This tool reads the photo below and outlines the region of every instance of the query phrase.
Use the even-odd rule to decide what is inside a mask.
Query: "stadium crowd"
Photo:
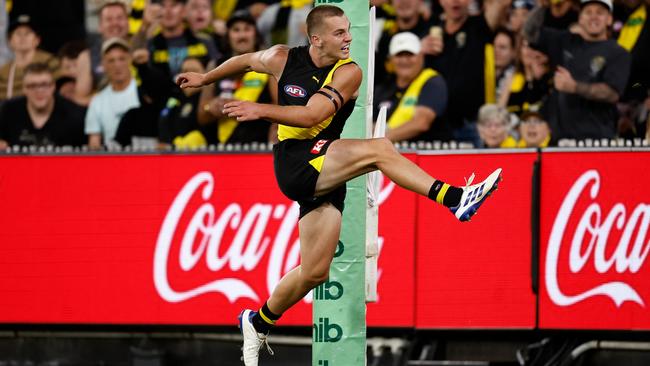
[[[564,140],[650,139],[650,27],[647,19],[650,0],[433,0],[369,0],[377,9],[377,32],[375,40],[374,115],[387,106],[387,135],[392,141],[465,142],[476,147],[505,148],[553,146]],[[207,70],[234,55],[255,51],[280,43],[296,46],[309,44],[304,23],[313,0],[67,0],[47,2],[35,0],[0,0],[0,29],[7,35],[0,40],[0,152],[14,146],[76,146],[99,150],[138,145],[164,150],[192,148],[223,143],[276,142],[276,125],[264,120],[240,123],[222,114],[223,104],[233,99],[272,103],[278,99],[277,81],[267,75],[250,72],[195,90],[178,88],[173,81],[178,72]]]

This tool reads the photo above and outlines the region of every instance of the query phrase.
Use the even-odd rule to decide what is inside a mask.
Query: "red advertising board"
[[[0,295],[0,323],[59,323],[233,325],[241,308],[259,306],[282,276],[299,263],[297,221],[299,208],[280,193],[274,180],[272,158],[269,154],[247,155],[94,156],[2,157],[0,161]],[[414,195],[384,182],[382,221],[389,223],[381,233],[386,245],[380,259],[380,302],[371,305],[369,325],[394,326],[413,326],[414,272],[403,271],[404,266],[412,268],[414,248]],[[311,325],[311,307],[307,299],[285,314],[282,325]]]
[[[454,185],[463,185],[462,177],[468,177],[474,170],[477,183],[499,167],[503,168],[503,179],[498,190],[486,202],[470,223],[460,223],[449,211],[425,198],[418,198],[416,279],[416,326],[420,328],[533,328],[535,324],[535,299],[531,285],[531,208],[533,163],[538,156],[532,152],[525,153],[429,155],[419,157],[419,165],[435,177]]]
[[[650,165],[650,152],[555,152],[543,154],[542,166],[540,279],[539,324],[540,328],[580,329],[650,329],[650,266],[645,263],[650,249],[648,230],[650,223],[650,197],[644,172]]]

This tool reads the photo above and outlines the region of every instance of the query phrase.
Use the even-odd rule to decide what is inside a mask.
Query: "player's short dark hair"
[[[307,32],[309,37],[311,37],[316,29],[322,25],[324,19],[335,16],[341,16],[345,15],[343,10],[337,6],[327,5],[321,5],[313,8],[308,15],[306,20],[307,26]]]

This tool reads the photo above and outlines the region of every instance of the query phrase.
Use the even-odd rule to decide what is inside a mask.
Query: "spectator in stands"
[[[21,85],[24,90],[24,96],[14,98],[5,102],[0,110],[0,151],[12,146],[81,146],[85,140],[83,125],[85,109],[55,94],[55,86],[54,77],[49,65],[42,63],[32,63],[25,68]]]
[[[452,140],[452,130],[443,117],[447,101],[447,92],[444,78],[431,68],[424,68],[424,56],[421,52],[420,40],[415,34],[408,32],[401,32],[392,37],[389,48],[390,60],[395,67],[395,75],[377,88],[375,94],[375,116],[383,105],[387,107],[387,117],[388,129],[385,136],[394,142],[408,140],[415,141],[433,140],[446,141]]]
[[[478,131],[482,142],[482,146],[488,148],[512,148],[517,146],[517,140],[511,134],[510,116],[506,109],[495,104],[485,104],[479,109],[478,118]]]
[[[630,56],[624,49],[608,38],[609,27],[612,23],[612,0],[583,0],[579,18],[580,32],[576,34],[566,31],[559,31],[541,26],[543,10],[539,8],[532,12],[525,26],[526,37],[531,44],[549,56],[551,65],[556,66],[554,77],[554,90],[545,106],[546,111],[545,115],[552,129],[554,139],[612,138],[616,136],[616,105],[627,83],[630,65]]]
[[[534,106],[529,110],[524,112],[521,117],[518,127],[520,138],[517,144],[517,147],[546,147],[550,144],[551,134],[550,127],[542,115],[538,110],[538,106]]]
[[[9,23],[8,16],[6,9],[6,0],[0,0],[0,65],[4,65],[5,63],[9,62],[12,56],[9,48],[7,42],[7,38],[4,37],[7,33]]]
[[[506,90],[510,88],[512,78],[515,71],[516,51],[515,39],[514,34],[505,28],[498,28],[495,33],[495,37],[493,41],[494,49],[494,58],[496,82],[496,99],[499,105],[505,105],[507,101]]]
[[[543,26],[560,30],[567,30],[569,29],[578,22],[578,7],[576,6],[577,2],[574,0],[541,0],[540,2],[544,9],[544,21]]]
[[[213,41],[218,53],[222,52],[223,37],[214,30],[214,20],[212,12],[212,7],[211,0],[188,0],[185,6],[186,10],[185,15],[189,28],[196,34],[201,34]]]
[[[91,101],[85,121],[85,130],[89,137],[88,142],[89,148],[93,150],[100,150],[103,144],[110,147],[115,136],[121,118],[129,109],[138,107],[140,103],[135,79],[132,77],[130,69],[131,57],[128,44],[124,39],[116,37],[105,41],[102,47],[102,64],[109,84],[100,91]]]
[[[261,15],[268,5],[277,2],[277,0],[230,0],[228,1],[215,1],[213,5],[214,13],[217,19],[222,20],[225,24],[232,16],[235,12],[243,10],[247,11],[255,20]]]
[[[264,120],[260,120],[243,123],[239,123],[234,119],[223,115],[222,110],[225,103],[234,99],[268,103],[277,99],[277,94],[272,94],[277,88],[275,79],[265,74],[249,72],[238,78],[226,78],[217,82],[212,86],[203,89],[198,114],[198,120],[201,125],[206,126],[216,123],[216,133],[212,136],[206,136],[209,143],[259,142],[268,142],[276,136],[270,128],[270,123]],[[237,12],[228,20],[226,38],[228,42],[225,50],[225,59],[260,49],[261,38],[256,28],[255,19],[246,12]]]
[[[505,83],[510,86],[502,90],[498,104],[502,106],[507,106],[508,112],[518,115],[527,110],[533,105],[541,105],[542,101],[547,97],[551,86],[550,84],[552,76],[549,69],[548,61],[548,57],[542,53],[529,47],[528,43],[524,39],[519,50],[520,55],[516,70],[511,79]]]
[[[104,75],[104,71],[102,65],[102,56],[101,51],[102,45],[106,40],[117,37],[128,40],[128,32],[129,28],[128,17],[128,10],[125,1],[109,0],[102,4],[98,11],[98,28],[100,36],[91,41],[90,51],[91,61],[91,66],[93,77],[93,82],[95,86],[105,85],[102,81]]]
[[[432,23],[424,17],[421,11],[424,0],[393,0],[392,2],[395,12],[396,17],[394,21],[386,21],[375,53],[375,83],[382,83],[394,70],[393,66],[388,62],[389,46],[391,38],[396,34],[402,32],[410,32],[421,38],[425,37],[429,33]]]
[[[621,2],[620,11],[620,19],[614,28],[620,30],[617,43],[631,53],[631,65],[629,79],[619,105],[620,118],[618,125],[619,136],[631,138],[644,136],[646,131],[644,113],[647,109],[643,108],[644,102],[650,103],[650,54],[650,22],[647,17],[650,12],[650,2],[642,0],[627,0]]]
[[[425,64],[440,72],[446,79],[449,97],[446,116],[454,129],[454,139],[461,141],[469,141],[476,145],[481,143],[476,128],[477,112],[482,104],[496,102],[496,92],[494,68],[490,66],[494,61],[490,45],[494,37],[494,31],[505,22],[507,12],[510,7],[511,0],[485,0],[482,15],[470,16],[470,0],[440,0],[445,13],[435,21],[437,28],[433,28],[431,33],[423,39],[423,53],[430,55]]]
[[[285,44],[290,47],[294,47],[308,44],[306,28],[306,19],[309,12],[312,9],[313,1],[309,0],[292,0],[284,2],[278,2],[267,7],[257,20],[257,28],[264,37],[265,45],[269,47],[276,44]]]
[[[48,52],[38,49],[41,39],[29,15],[20,15],[9,26],[7,35],[10,47],[15,55],[14,60],[0,67],[0,100],[22,95],[23,89],[22,84],[24,69],[31,63],[47,63],[53,72],[58,69],[59,65],[58,59]]]
[[[208,145],[204,132],[202,132],[197,120],[197,111],[199,107],[200,88],[186,88],[173,94],[167,101],[165,106],[161,112],[160,117],[158,122],[159,146],[164,149],[170,148],[172,145],[177,148],[195,148]],[[193,58],[187,58],[183,63],[182,68],[182,72],[191,72],[204,73],[206,68],[199,59]]]
[[[217,51],[213,42],[210,38],[200,34],[194,34],[191,29],[184,25],[185,0],[162,0],[162,14],[160,20],[161,32],[148,41],[147,47],[151,55],[151,64],[163,71],[171,81],[180,71],[182,62],[188,57],[198,58],[205,64],[211,60],[215,59],[217,55]]]
[[[189,28],[195,33],[211,31],[213,17],[212,15],[211,0],[187,0],[186,6],[186,18]]]
[[[86,47],[85,42],[79,41],[72,41],[63,45],[59,51],[58,55],[60,60],[60,68],[58,80],[62,77],[66,77],[71,78],[74,82],[74,93],[67,95],[71,101],[83,106],[88,106],[93,90],[93,86],[91,70],[90,52]]]
[[[513,34],[518,35],[521,31],[530,11],[535,7],[535,1],[531,0],[513,0],[508,21],[508,28]]]
[[[20,15],[25,14],[30,16],[33,23],[37,25],[43,37],[40,47],[44,50],[52,54],[57,54],[62,45],[70,41],[80,41],[86,39],[86,31],[85,27],[86,19],[86,14],[85,10],[86,0],[58,0],[54,1],[32,0],[13,0],[10,19],[16,19],[15,15]]]

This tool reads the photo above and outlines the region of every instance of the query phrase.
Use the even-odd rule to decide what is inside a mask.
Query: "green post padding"
[[[347,194],[343,219],[341,238],[331,267],[329,281],[313,290],[313,331],[312,366],[362,366],[366,365],[365,244],[366,206],[367,202],[366,175],[347,182]],[[343,134],[343,138],[365,138],[366,130],[366,91],[368,55],[369,10],[368,1],[356,0],[316,0],[315,5],[334,5],[342,8],[351,22],[351,31],[353,39],[351,47],[351,57],[363,71],[363,79],[354,111],[347,121]]]

